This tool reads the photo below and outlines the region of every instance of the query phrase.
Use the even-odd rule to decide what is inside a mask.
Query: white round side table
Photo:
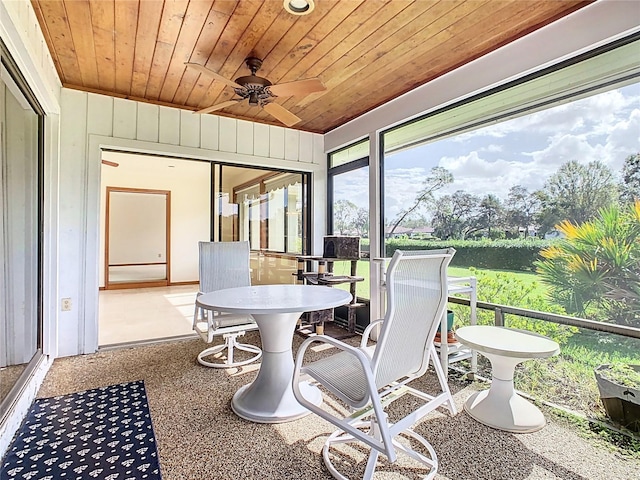
[[[513,376],[516,365],[526,360],[557,355],[560,351],[558,343],[544,336],[526,331],[493,326],[468,326],[457,329],[456,335],[460,342],[488,358],[492,367],[492,382],[489,389],[475,393],[465,402],[464,409],[473,418],[484,424],[494,428],[516,433],[524,433],[533,432],[543,427],[546,422],[542,412],[533,404],[514,391]]]

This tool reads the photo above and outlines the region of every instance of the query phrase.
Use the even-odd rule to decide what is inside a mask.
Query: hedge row
[[[539,251],[550,245],[551,241],[539,240],[506,240],[484,241],[437,241],[406,239],[387,239],[386,244],[386,256],[391,256],[396,249],[407,250],[436,249],[452,247],[456,249],[456,253],[450,265],[460,267],[473,267],[490,269],[520,271],[534,271],[534,261],[540,259]],[[362,250],[368,250],[368,244],[362,243]]]

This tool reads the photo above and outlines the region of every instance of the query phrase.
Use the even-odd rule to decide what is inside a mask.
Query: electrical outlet
[[[61,301],[61,310],[64,311],[71,311],[72,307],[72,303],[71,298],[62,298]]]

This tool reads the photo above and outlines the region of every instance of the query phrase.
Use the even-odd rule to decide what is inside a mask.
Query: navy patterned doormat
[[[0,480],[143,480],[160,480],[161,476],[155,439],[143,380],[136,381],[35,401],[3,461],[0,473]]]

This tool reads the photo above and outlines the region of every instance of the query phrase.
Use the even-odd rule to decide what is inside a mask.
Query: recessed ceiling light
[[[294,15],[306,15],[310,13],[314,8],[314,0],[284,0],[284,7],[286,11]]]

